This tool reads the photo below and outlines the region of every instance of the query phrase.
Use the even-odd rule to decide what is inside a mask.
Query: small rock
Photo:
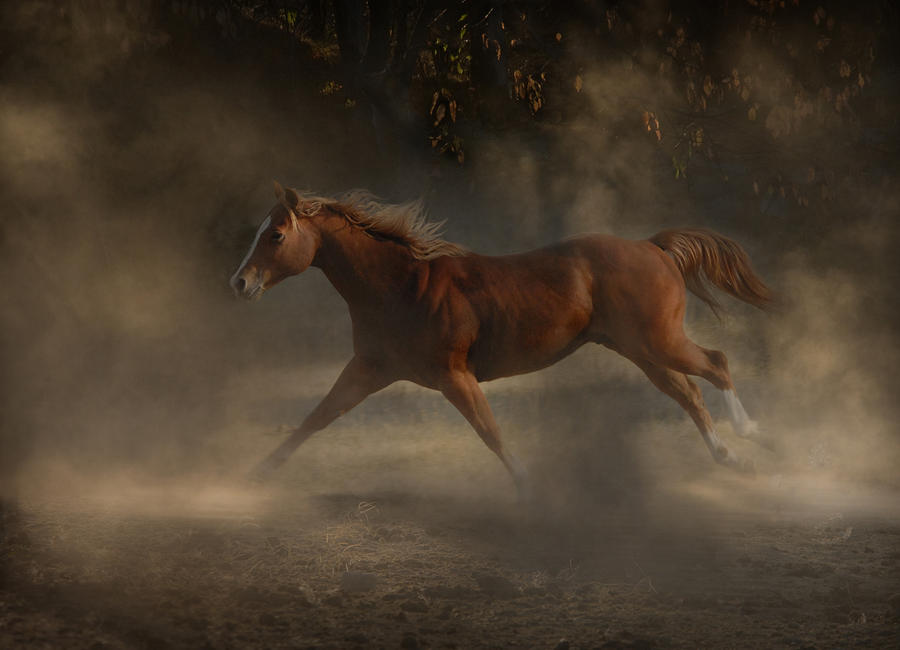
[[[415,635],[414,635],[408,633],[404,635],[400,645],[402,649],[407,650],[417,650],[419,647],[418,641]]]
[[[555,646],[555,650],[568,650],[570,649],[570,645],[569,641],[565,639],[561,639]]]
[[[377,578],[374,574],[361,572],[346,572],[341,575],[340,586],[341,590],[347,593],[363,593],[371,591],[375,589],[377,582]]]
[[[278,621],[276,617],[270,613],[261,613],[258,619],[260,624],[266,626],[272,626],[276,625]]]
[[[363,644],[368,643],[368,638],[365,634],[359,633],[355,633],[345,637],[345,640],[350,642]]]

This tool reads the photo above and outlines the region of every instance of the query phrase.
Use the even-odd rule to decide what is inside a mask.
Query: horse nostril
[[[246,287],[246,281],[242,278],[237,278],[233,284],[235,290],[239,293],[243,293]]]

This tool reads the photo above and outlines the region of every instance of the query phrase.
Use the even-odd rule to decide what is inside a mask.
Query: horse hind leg
[[[696,346],[702,351],[711,365],[724,377],[725,381],[716,387],[721,389],[725,401],[728,417],[736,434],[740,437],[747,439],[771,451],[775,451],[775,444],[773,439],[763,434],[756,420],[751,419],[738,396],[729,372],[727,359],[724,353],[716,350],[709,350]]]
[[[721,351],[702,348],[685,337],[681,346],[661,356],[662,364],[685,374],[700,376],[706,379],[723,393],[729,419],[736,434],[771,450],[774,446],[772,440],[762,435],[757,422],[750,418],[737,395],[730,373],[726,355]]]
[[[711,416],[705,406],[700,388],[683,373],[645,361],[631,359],[638,365],[657,388],[674,399],[691,417],[695,423],[714,460],[719,463],[744,473],[752,474],[756,471],[752,460],[741,458],[720,439],[715,430]]]

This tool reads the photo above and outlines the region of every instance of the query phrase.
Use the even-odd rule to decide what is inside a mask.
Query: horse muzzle
[[[240,297],[249,300],[259,299],[264,291],[262,274],[258,273],[250,273],[244,271],[236,273],[231,279],[230,284],[236,297]]]

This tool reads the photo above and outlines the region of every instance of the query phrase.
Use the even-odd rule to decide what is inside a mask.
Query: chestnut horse
[[[325,398],[273,453],[258,465],[253,476],[261,479],[280,466],[303,441],[375,392],[401,379],[438,390],[461,412],[488,447],[500,458],[521,491],[525,486],[525,471],[507,448],[478,382],[535,371],[553,364],[588,342],[604,345],[635,363],[657,388],[674,399],[692,417],[715,461],[741,471],[753,472],[753,462],[739,457],[718,437],[697,385],[687,375],[701,376],[723,392],[735,433],[764,443],[736,395],[724,353],[695,345],[682,331],[687,287],[716,310],[717,304],[701,278],[737,298],[761,308],[770,300],[769,291],[752,270],[747,255],[737,243],[710,230],[688,229],[664,231],[647,240],[631,241],[600,234],[580,235],[531,252],[495,257],[475,254],[438,237],[438,225],[426,222],[421,202],[399,205],[382,204],[367,192],[355,191],[338,200],[308,195],[275,184],[277,202],[260,226],[250,250],[230,281],[235,293],[251,300],[286,278],[318,266],[348,304],[352,322],[354,354]]]

